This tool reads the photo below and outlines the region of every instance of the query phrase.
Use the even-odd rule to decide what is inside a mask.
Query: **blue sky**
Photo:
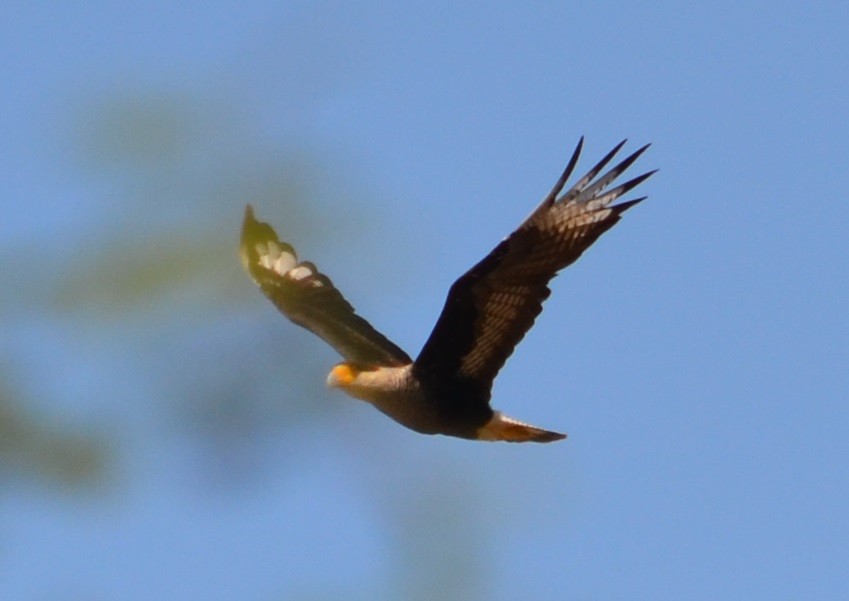
[[[6,301],[0,304],[4,369],[36,415],[110,436],[110,478],[94,491],[67,493],[27,475],[0,453],[5,490],[0,497],[0,597],[12,599],[326,599],[335,598],[782,599],[846,597],[849,548],[849,360],[847,191],[849,11],[843,3],[717,3],[686,7],[672,3],[410,3],[401,7],[387,3],[154,3],[47,7],[17,2],[0,23],[2,172],[6,201],[0,204],[0,258]],[[413,435],[369,408],[324,389],[324,373],[337,359],[321,342],[282,321],[240,271],[234,246],[245,201],[334,279],[360,312],[412,354],[418,351],[441,308],[448,285],[516,226],[554,183],[579,136],[587,135],[583,168],[626,136],[629,150],[653,142],[636,169],[661,169],[642,189],[651,196],[556,280],[544,313],[496,381],[493,403],[507,413],[570,435],[562,444],[534,446],[493,445]],[[126,249],[159,247],[162,233],[225,250],[200,263],[166,261],[176,274],[155,292],[110,294],[107,276],[65,278],[65,258],[90,257],[95,269],[125,273]],[[303,191],[290,203],[244,193],[278,164],[281,189]],[[150,135],[156,151],[110,143]],[[278,399],[301,371],[308,374],[284,403]],[[125,112],[141,123],[136,133],[123,131]],[[220,412],[202,403],[220,393]]]

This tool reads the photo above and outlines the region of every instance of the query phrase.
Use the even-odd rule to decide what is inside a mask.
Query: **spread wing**
[[[245,210],[241,236],[240,254],[244,268],[265,294],[285,316],[295,323],[313,332],[334,347],[346,360],[359,365],[372,366],[399,366],[408,364],[412,361],[407,354],[360,317],[327,277],[318,271],[313,263],[299,262],[292,246],[279,240],[272,227],[255,219],[252,208],[249,204]]]
[[[607,189],[649,146],[644,146],[596,179],[625,143],[620,143],[565,193],[561,193],[576,164],[583,145],[581,138],[564,172],[550,193],[518,229],[505,239],[486,257],[455,282],[450,289],[442,313],[414,365],[415,373],[426,382],[439,383],[453,382],[457,386],[475,391],[478,399],[488,402],[492,381],[542,310],[542,302],[551,294],[547,284],[559,271],[574,262],[602,234],[618,222],[623,212],[646,197],[639,198],[615,205],[610,204],[652,175],[654,171],[643,174],[613,188]]]

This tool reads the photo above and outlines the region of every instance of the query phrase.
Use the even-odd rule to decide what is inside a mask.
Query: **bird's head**
[[[374,402],[383,396],[395,394],[398,384],[398,377],[397,373],[400,368],[373,366],[366,366],[349,363],[340,363],[332,368],[327,379],[327,385],[332,388],[339,388],[349,395],[359,399]]]

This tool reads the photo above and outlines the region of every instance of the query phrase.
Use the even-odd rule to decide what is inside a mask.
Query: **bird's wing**
[[[292,246],[279,240],[272,227],[255,219],[252,208],[249,204],[245,211],[241,235],[240,254],[245,269],[263,292],[285,316],[295,323],[313,332],[335,348],[347,361],[366,366],[400,366],[412,362],[407,354],[360,317],[327,277],[310,262],[299,262]]]
[[[581,138],[564,172],[550,193],[518,229],[505,239],[486,257],[456,281],[449,291],[443,311],[414,365],[414,373],[424,381],[435,383],[453,382],[476,391],[479,397],[488,400],[493,379],[541,312],[543,301],[551,294],[547,284],[559,271],[574,262],[602,234],[616,224],[624,211],[646,197],[639,198],[615,205],[610,204],[652,175],[654,171],[643,174],[613,188],[607,189],[649,146],[644,146],[596,179],[598,175],[626,142],[620,143],[565,193],[561,193],[578,160],[584,142]]]

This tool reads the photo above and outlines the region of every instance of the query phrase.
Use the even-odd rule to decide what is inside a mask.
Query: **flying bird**
[[[623,212],[646,198],[637,198],[616,204],[611,204],[656,172],[652,170],[612,188],[608,188],[650,145],[643,146],[599,177],[626,141],[622,141],[568,190],[561,194],[579,159],[583,144],[583,136],[553,189],[523,223],[451,286],[443,309],[428,340],[415,360],[359,316],[330,280],[310,262],[298,260],[294,247],[280,240],[270,225],[256,220],[251,205],[246,206],[241,234],[240,256],[247,273],[287,318],[321,337],[345,359],[330,370],[326,384],[368,402],[400,424],[423,434],[440,434],[475,440],[522,442],[550,442],[565,438],[565,434],[539,428],[512,418],[490,408],[491,388],[495,377],[542,310],[542,304],[550,294],[548,283],[559,271],[573,263],[602,234],[618,222]]]

